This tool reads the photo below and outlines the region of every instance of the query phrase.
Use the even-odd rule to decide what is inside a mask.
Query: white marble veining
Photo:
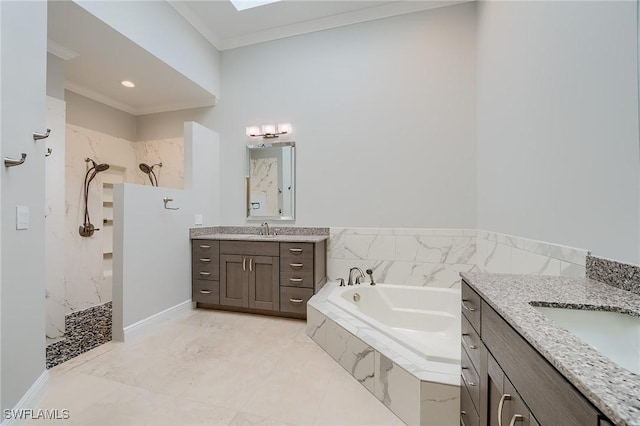
[[[309,301],[307,309],[307,335],[330,354],[337,362],[407,424],[419,424],[434,425],[455,424],[459,414],[459,364],[428,361],[387,336],[381,334],[374,328],[327,301],[328,296],[336,287],[337,283],[328,283]]]
[[[364,228],[331,228],[328,249],[328,278],[334,280],[346,276],[350,267],[357,266],[363,269],[373,268],[375,278],[381,282],[391,282],[399,284],[441,287],[459,287],[459,273],[475,270],[476,260],[476,239],[474,230],[452,229]]]
[[[66,312],[64,303],[65,297],[65,185],[64,177],[65,171],[65,134],[66,102],[51,97],[47,97],[47,128],[51,129],[51,135],[45,140],[46,147],[52,150],[50,155],[45,160],[45,222],[46,278],[45,287],[46,329],[47,343],[51,343],[63,337],[65,329],[64,316]]]
[[[279,192],[278,183],[278,157],[266,157],[264,158],[256,158],[251,160],[250,171],[250,201],[252,204],[251,214],[262,216],[279,216],[278,205]],[[256,203],[254,208],[252,203]]]
[[[574,276],[584,277],[586,258],[588,251],[571,247],[502,234],[479,230],[477,234],[477,270],[485,272],[500,273],[508,273],[528,275]]]

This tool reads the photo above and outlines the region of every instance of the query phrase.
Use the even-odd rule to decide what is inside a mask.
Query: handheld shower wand
[[[104,163],[98,164],[92,159],[88,158],[84,158],[86,163],[91,162],[92,166],[87,171],[85,175],[83,188],[84,202],[84,223],[79,228],[79,234],[84,237],[91,237],[98,228],[91,224],[88,207],[89,189],[90,183],[96,176],[100,172],[106,171],[110,166]]]
[[[162,162],[150,166],[146,163],[140,163],[139,166],[140,170],[147,175],[152,185],[153,186],[158,187],[158,179],[156,175],[153,170],[156,166],[161,167],[163,166]]]

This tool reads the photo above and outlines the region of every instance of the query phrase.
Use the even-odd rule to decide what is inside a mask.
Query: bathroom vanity
[[[241,311],[300,318],[306,318],[306,303],[322,286],[326,281],[326,241],[329,235],[288,235],[264,236],[253,234],[214,233],[196,236],[192,236],[192,299],[200,307]]]
[[[535,425],[595,426],[600,425],[640,425],[640,402],[637,391],[640,387],[640,376],[622,367],[540,312],[534,306],[599,310],[612,309],[627,315],[640,316],[640,296],[585,278],[526,276],[519,275],[463,273],[462,289],[461,410],[460,423],[467,426],[486,425],[522,426]]]

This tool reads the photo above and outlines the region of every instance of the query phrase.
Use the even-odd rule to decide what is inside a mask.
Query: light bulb
[[[282,124],[278,124],[278,133],[282,133],[283,134],[287,133],[291,133],[292,129],[292,127],[290,123],[280,123]]]
[[[269,134],[273,135],[274,134],[276,133],[276,126],[273,124],[266,124],[262,126],[262,132],[264,135]]]

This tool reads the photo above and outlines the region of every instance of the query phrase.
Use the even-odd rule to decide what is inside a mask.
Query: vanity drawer
[[[307,302],[313,295],[313,290],[304,288],[280,287],[280,311],[289,313],[306,314],[306,308]]]
[[[220,241],[220,253],[229,254],[234,254],[248,256],[264,256],[275,257],[279,256],[279,242],[245,241]]]
[[[196,302],[214,304],[219,304],[219,281],[214,281],[200,280],[194,279],[192,283],[192,300]]]
[[[480,407],[480,389],[479,376],[464,349],[462,347],[461,354],[461,374],[463,379],[463,383],[471,398],[475,407]]]
[[[205,257],[216,258],[219,256],[219,252],[220,242],[216,240],[192,240],[192,252],[193,258],[200,257]]]
[[[461,308],[463,314],[479,335],[481,335],[480,321],[481,319],[481,298],[463,279],[461,292],[462,296]]]
[[[460,420],[461,418],[461,425],[468,426],[479,426],[480,422],[479,416],[472,402],[471,397],[469,393],[465,387],[461,387],[461,404],[460,402],[461,413]]]
[[[292,262],[300,261],[302,259],[310,264],[313,262],[314,248],[314,243],[280,243],[280,258],[286,258],[288,257],[293,259]]]
[[[288,273],[281,274],[280,283],[281,286],[300,287],[313,289],[314,285],[312,273],[305,273],[301,274],[291,273],[286,272]]]
[[[462,332],[461,339],[462,345],[474,366],[476,370],[480,370],[480,348],[482,344],[480,337],[475,330],[464,316],[461,317],[461,328]]]

